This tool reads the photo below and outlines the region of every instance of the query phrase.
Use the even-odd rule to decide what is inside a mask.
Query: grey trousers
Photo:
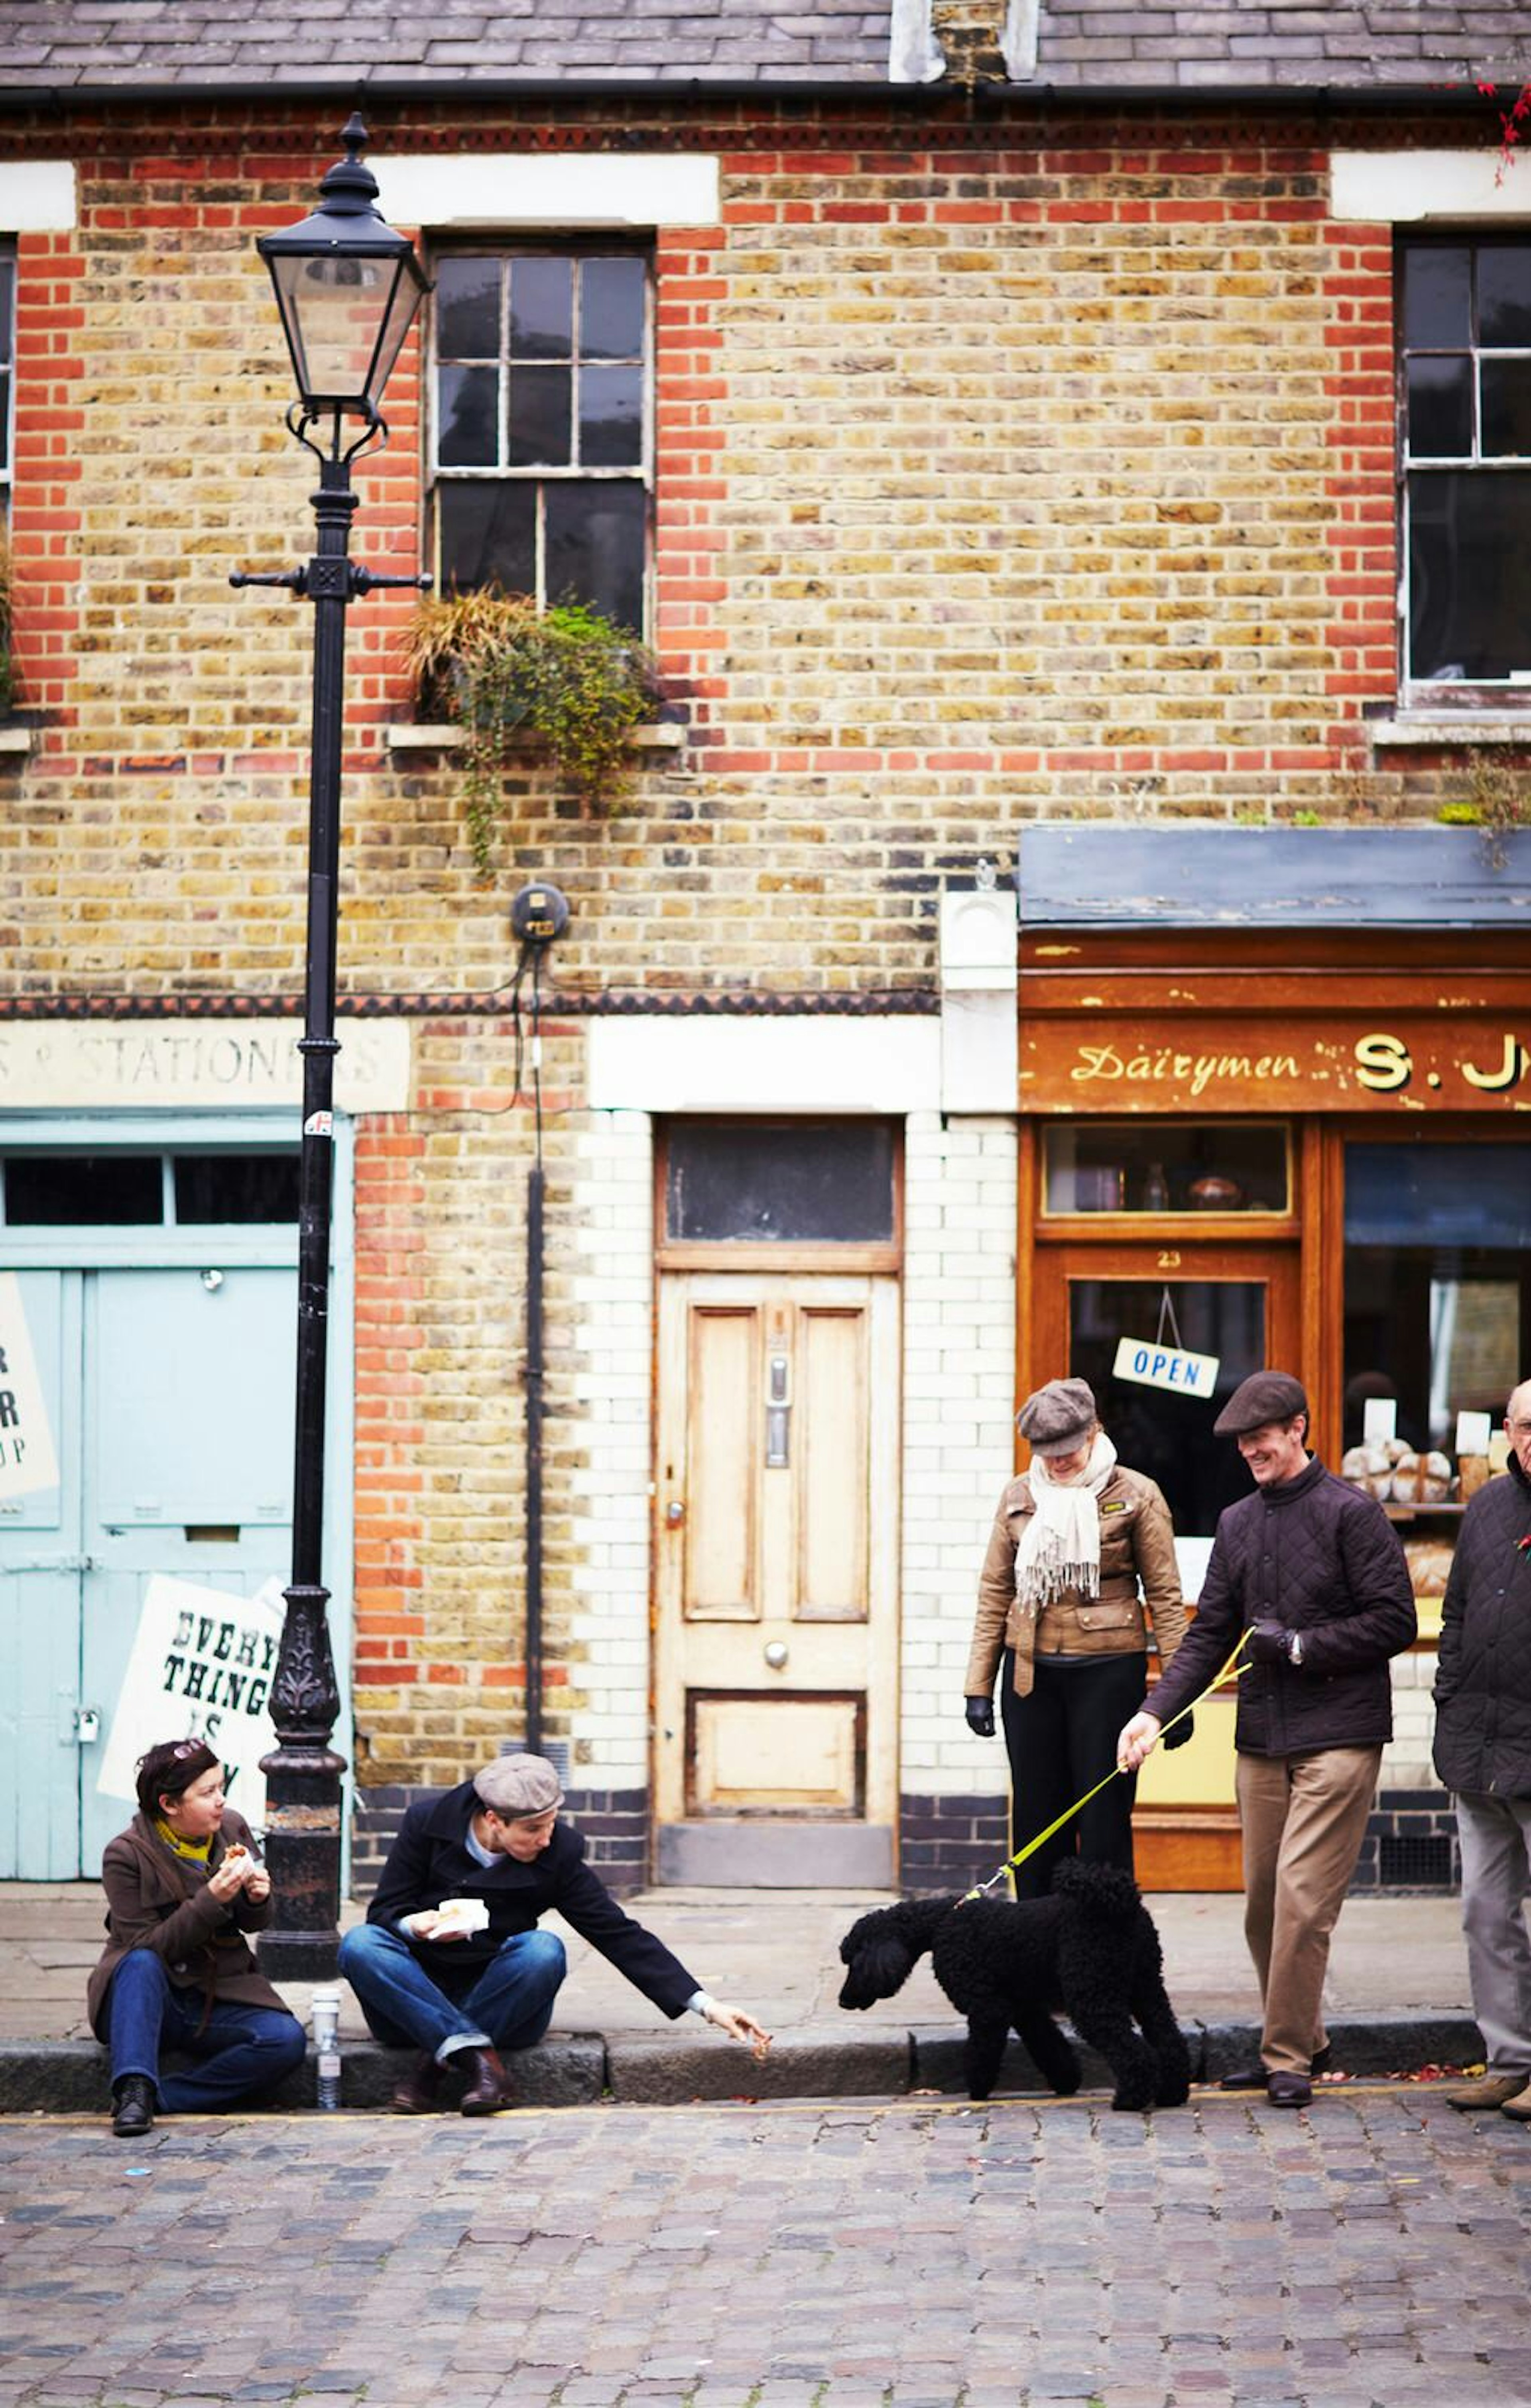
[[[1235,1779],[1241,1824],[1246,1902],[1245,1933],[1260,1983],[1264,2016],[1261,2056],[1267,2070],[1307,2073],[1313,2057],[1326,2043],[1322,1998],[1332,1933],[1355,1868],[1374,1798],[1382,1749],[1375,1746],[1328,1749],[1302,1756],[1264,1758],[1239,1754]]]
[[[1490,2072],[1531,2074],[1531,1939],[1526,1928],[1525,1902],[1531,1885],[1531,1799],[1464,1794],[1455,1799],[1462,1864],[1462,1914],[1475,2016],[1483,2036]]]

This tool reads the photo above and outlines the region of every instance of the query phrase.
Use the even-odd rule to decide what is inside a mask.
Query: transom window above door
[[[295,1223],[298,1216],[299,1157],[296,1148],[154,1152],[22,1149],[0,1157],[0,1206],[7,1227],[127,1226],[192,1226]]]
[[[1408,242],[1400,252],[1401,388],[1407,684],[1436,689],[1459,685],[1531,686],[1531,241],[1461,237]]]
[[[432,468],[438,577],[442,591],[497,585],[547,606],[573,600],[594,606],[621,625],[643,632],[651,480],[648,387],[650,346],[648,261],[637,251],[527,250],[447,254],[436,263],[432,403]]]
[[[663,1130],[658,1152],[658,1226],[661,1254],[668,1263],[703,1263],[769,1251],[773,1267],[822,1268],[845,1266],[853,1256],[858,1268],[895,1268],[902,1238],[901,1148],[894,1123],[847,1117],[832,1122],[777,1120],[673,1120]]]

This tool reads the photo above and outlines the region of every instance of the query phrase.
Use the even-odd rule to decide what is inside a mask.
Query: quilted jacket
[[[1389,1657],[1411,1645],[1418,1629],[1412,1588],[1400,1541],[1378,1502],[1331,1475],[1314,1455],[1292,1482],[1256,1490],[1221,1514],[1194,1620],[1170,1669],[1144,1702],[1162,1723],[1196,1697],[1220,1670],[1245,1627],[1270,1618],[1303,1635],[1303,1663],[1251,1666],[1238,1678],[1235,1748],[1264,1757],[1383,1743],[1393,1735]]]
[[[1513,1455],[1508,1475],[1490,1480],[1470,1501],[1463,1518],[1445,1596],[1435,1698],[1437,1720],[1434,1757],[1438,1777],[1455,1793],[1531,1797],[1531,1483]]]

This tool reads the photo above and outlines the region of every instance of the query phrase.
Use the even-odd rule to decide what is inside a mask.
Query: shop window
[[[1125,1124],[1068,1122],[1048,1126],[1044,1135],[1044,1211],[1047,1215],[1110,1213],[1221,1212],[1284,1214],[1291,1210],[1288,1134],[1282,1126],[1224,1123]]]
[[[496,585],[546,606],[572,601],[592,605],[620,625],[643,631],[650,509],[648,269],[643,254],[522,250],[442,256],[437,264],[434,313],[432,477],[439,585],[443,592]]]
[[[1423,1143],[1412,1145],[1358,1142],[1346,1148],[1344,1288],[1345,1447],[1363,1440],[1366,1399],[1391,1398],[1396,1401],[1396,1436],[1412,1447],[1453,1453],[1457,1413],[1486,1411],[1495,1426],[1531,1355],[1531,1144]]]
[[[15,294],[15,255],[13,246],[0,240],[0,536],[7,520],[13,453],[12,437]]]
[[[0,1161],[0,1186],[6,1226],[15,1227],[190,1226],[292,1223],[297,1220],[299,1157],[295,1150],[236,1151],[221,1149],[199,1154],[137,1154],[115,1150],[101,1154],[20,1151]]]
[[[1531,682],[1531,240],[1462,239],[1411,242],[1401,252],[1401,382],[1407,672],[1409,684],[1514,686]]]
[[[890,1242],[896,1230],[895,1134],[887,1123],[853,1121],[823,1124],[752,1121],[748,1123],[674,1123],[668,1131],[664,1175],[665,1241],[672,1244],[734,1242],[862,1245]]]

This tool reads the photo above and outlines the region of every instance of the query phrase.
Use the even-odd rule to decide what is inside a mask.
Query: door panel
[[[0,1495],[0,1878],[74,1879],[79,1870],[79,1777],[75,1710],[79,1698],[81,1576],[79,1450],[80,1275],[41,1269],[19,1273],[17,1285],[61,1478],[51,1489]]]
[[[862,1818],[893,1827],[896,1805],[898,1301],[896,1283],[884,1277],[695,1273],[667,1277],[660,1287],[657,1567],[656,1791],[660,1825],[713,1816]],[[800,1882],[845,1877],[800,1863]]]
[[[1195,1599],[1220,1512],[1251,1486],[1234,1444],[1212,1432],[1217,1414],[1244,1376],[1265,1366],[1300,1369],[1299,1286],[1295,1249],[1229,1246],[1062,1246],[1037,1249],[1035,1333],[1030,1385],[1065,1374],[1087,1379],[1121,1462],[1157,1481],[1171,1510],[1185,1596]],[[1192,1741],[1177,1752],[1156,1751],[1139,1777],[1134,1822],[1137,1877],[1147,1890],[1236,1890],[1242,1883],[1234,1794],[1234,1692],[1228,1689],[1197,1708]],[[1117,1377],[1114,1366],[1122,1337],[1218,1358],[1210,1395],[1194,1396]]]
[[[86,1315],[85,1570],[81,1696],[102,1711],[102,1740],[108,1736],[147,1592],[156,1575],[166,1574],[232,1598],[248,1598],[271,1581],[282,1584],[289,1562],[296,1337],[290,1269],[237,1265],[210,1284],[191,1267],[94,1273]],[[218,1744],[217,1708],[207,1688],[212,1671],[188,1655],[184,1662],[167,1660],[162,1692],[144,1705],[134,1754],[161,1739],[195,1731]],[[80,1844],[84,1870],[94,1870],[106,1842],[123,1825],[127,1799],[95,1786],[104,1748],[85,1749]]]

